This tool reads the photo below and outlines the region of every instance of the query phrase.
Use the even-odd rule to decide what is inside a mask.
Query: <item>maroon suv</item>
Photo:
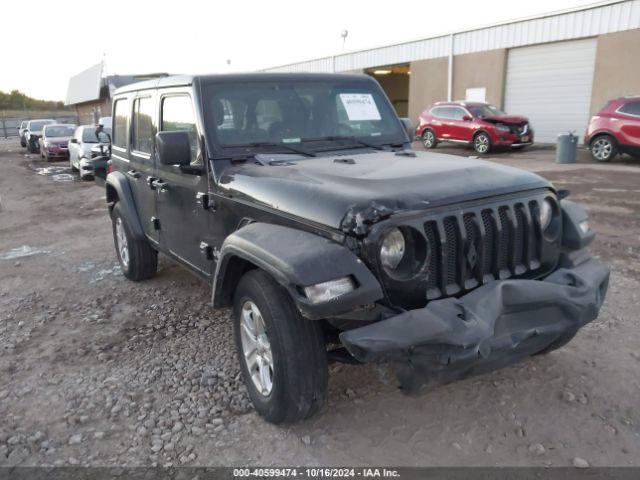
[[[584,141],[588,146],[592,156],[595,160],[605,162],[610,160],[620,153],[627,153],[640,159],[640,96],[624,97],[609,101],[601,111],[591,118]]]
[[[473,146],[476,152],[480,154],[486,154],[494,147],[522,148],[533,143],[534,133],[527,118],[522,116],[507,115],[499,109],[491,104],[476,102],[438,102],[424,111],[419,118],[419,124],[416,130],[416,138],[421,140],[425,148],[434,148],[440,142],[453,142]]]

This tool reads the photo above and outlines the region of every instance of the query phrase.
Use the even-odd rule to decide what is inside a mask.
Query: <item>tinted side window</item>
[[[431,110],[432,115],[438,118],[448,118],[446,114],[446,108],[440,107],[436,107]]]
[[[166,131],[185,131],[189,133],[191,153],[191,164],[196,163],[197,157],[197,132],[195,118],[190,97],[186,95],[176,95],[164,97],[162,101],[161,130]]]
[[[620,112],[626,113],[631,115],[640,116],[640,102],[631,102],[626,104],[620,108]]]
[[[153,142],[153,122],[154,106],[152,97],[139,98],[134,101],[134,105],[132,121],[132,150],[150,154]]]
[[[451,114],[450,118],[457,120],[462,120],[464,116],[466,113],[462,108],[454,107],[452,108],[451,109]]]
[[[127,119],[128,115],[127,108],[127,103],[126,99],[121,99],[114,102],[113,115],[113,145],[122,148],[127,148]]]

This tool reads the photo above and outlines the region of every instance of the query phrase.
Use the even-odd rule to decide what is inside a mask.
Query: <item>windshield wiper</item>
[[[225,147],[278,147],[286,149],[292,152],[297,153],[304,155],[308,157],[315,157],[317,153],[308,150],[292,146],[290,144],[282,142],[254,142],[246,144],[239,144],[225,145]]]
[[[370,143],[364,140],[362,140],[354,136],[323,136],[325,137],[305,138],[301,139],[301,142],[318,141],[329,141],[350,140],[356,144],[356,145],[370,148],[381,151],[386,150],[383,145]],[[353,146],[344,146],[348,148]]]

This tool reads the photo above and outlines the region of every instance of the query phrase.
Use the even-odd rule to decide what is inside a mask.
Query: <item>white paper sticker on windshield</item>
[[[372,94],[360,94],[344,93],[339,95],[346,111],[349,121],[381,120],[380,114],[373,98]]]

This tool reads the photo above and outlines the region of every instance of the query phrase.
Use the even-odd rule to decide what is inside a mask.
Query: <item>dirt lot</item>
[[[45,465],[226,465],[233,464],[288,465],[572,465],[577,456],[593,466],[640,464],[640,322],[638,315],[640,284],[640,163],[625,159],[610,165],[589,164],[583,151],[579,165],[554,165],[552,150],[536,149],[515,154],[493,154],[491,159],[536,171],[572,193],[572,198],[587,204],[593,228],[599,233],[592,250],[611,264],[613,271],[608,298],[599,319],[582,330],[570,345],[547,356],[539,356],[511,368],[428,391],[415,398],[400,394],[385,368],[335,365],[331,368],[329,402],[322,414],[297,426],[277,427],[265,423],[253,413],[241,382],[233,349],[228,312],[209,309],[210,288],[163,258],[156,279],[135,285],[119,274],[112,245],[111,228],[101,188],[71,179],[64,172],[37,171],[44,166],[37,156],[26,156],[16,140],[0,142],[0,464]],[[470,151],[457,148],[439,149],[453,154],[472,155]]]

